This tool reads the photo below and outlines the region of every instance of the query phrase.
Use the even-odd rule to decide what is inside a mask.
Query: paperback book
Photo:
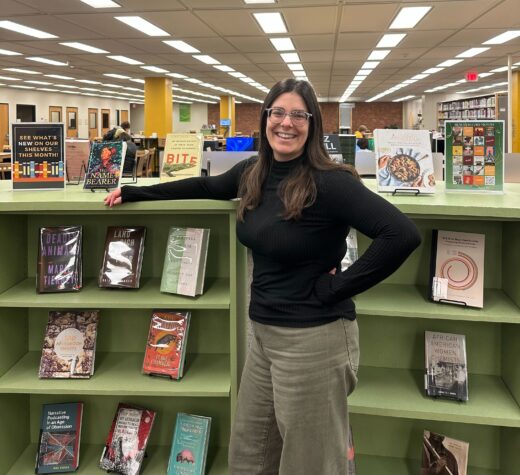
[[[76,471],[79,465],[81,427],[82,423],[83,403],[79,402],[72,403],[43,404],[35,470],[37,474],[64,473]]]
[[[108,288],[139,288],[143,256],[144,252],[144,244],[146,232],[146,228],[141,226],[134,227],[118,226],[108,226],[105,242],[103,259],[98,281],[99,287]]]
[[[484,267],[485,235],[481,234],[438,230],[432,230],[432,247],[430,271],[430,297],[433,301],[482,308],[484,303]]]
[[[345,255],[341,263],[341,271],[345,270],[353,264],[358,258],[358,252],[357,233],[355,229],[351,228],[347,236],[346,241],[346,247],[347,247]]]
[[[451,438],[440,434],[425,430],[423,436],[421,475],[467,475],[467,471],[469,448],[469,443]]]
[[[98,319],[98,311],[50,311],[45,332],[39,371],[39,378],[90,378],[94,372]]]
[[[468,401],[468,380],[467,363],[465,339],[465,335],[425,331],[425,388],[428,396],[447,398]]]
[[[171,134],[167,134],[164,149],[164,157],[161,170],[160,177],[161,182],[175,181],[191,177],[200,176],[201,172],[203,144],[204,139],[202,134],[179,133]]]
[[[59,226],[55,227],[40,227],[39,235],[36,287],[39,293],[80,291],[82,284],[82,226]]]
[[[119,187],[123,168],[127,145],[125,141],[119,141],[115,142],[93,142],[90,151],[84,185],[84,189],[90,190],[101,189],[114,189]]]
[[[168,464],[167,475],[204,475],[209,441],[211,422],[211,417],[182,413],[178,413],[174,432],[173,441]]]
[[[143,368],[143,372],[146,374],[166,376],[175,379],[180,379],[183,375],[186,351],[187,341],[191,317],[189,312],[165,311],[154,311],[152,315],[145,353]]]
[[[172,227],[169,232],[164,262],[160,291],[170,293],[192,296],[203,294],[204,279],[210,230],[209,229],[195,228],[182,228]]]
[[[144,457],[146,448],[154,421],[156,415],[155,411],[134,407],[120,402],[113,420],[100,461],[100,469],[125,475],[135,475],[139,474]]]

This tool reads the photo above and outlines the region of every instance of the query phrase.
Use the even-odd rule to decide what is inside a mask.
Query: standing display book
[[[180,379],[183,375],[187,341],[191,317],[190,312],[184,312],[166,311],[154,311],[152,317],[148,336],[143,365],[143,372],[146,374],[167,376],[173,379]]]
[[[425,331],[425,389],[428,396],[448,398],[464,401],[468,400],[468,380],[465,336],[456,334]]]
[[[103,259],[98,281],[99,287],[112,288],[139,288],[146,231],[145,227],[108,226],[107,231]]]
[[[55,227],[40,227],[39,234],[36,287],[39,293],[80,291],[82,284],[82,226],[59,226]]]
[[[83,402],[73,403],[43,404],[42,412],[35,470],[36,474],[65,473],[76,471],[79,465],[80,440],[83,409]]]
[[[92,142],[84,184],[84,189],[90,190],[101,189],[115,189],[119,187],[123,168],[127,145],[124,141],[116,142],[100,142],[102,143]]]
[[[467,475],[467,471],[469,447],[469,443],[462,441],[450,438],[440,434],[425,430],[423,434],[423,447],[422,454],[421,475]]]
[[[437,230],[433,229],[432,234],[432,246],[430,270],[430,298],[434,301],[483,308],[485,235],[481,234]]]
[[[204,138],[202,134],[178,133],[180,134],[167,134],[164,149],[164,155],[160,176],[160,182],[175,181],[190,177],[201,176],[202,156]]]
[[[181,228],[171,227],[169,233],[165,256],[162,276],[160,290],[162,292],[193,296],[203,294],[204,279],[209,239],[210,229],[196,228]]]
[[[39,378],[90,378],[94,371],[98,318],[98,311],[50,311],[45,333],[39,372]]]
[[[113,420],[100,461],[100,469],[125,475],[135,475],[139,474],[144,457],[146,448],[154,421],[156,415],[155,411],[134,407],[120,402]]]
[[[211,417],[182,413],[178,413],[174,432],[173,441],[168,464],[167,475],[204,475],[208,448],[211,423]]]

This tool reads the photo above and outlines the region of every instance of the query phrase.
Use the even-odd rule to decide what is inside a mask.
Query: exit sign
[[[465,73],[465,79],[469,82],[474,82],[478,81],[478,73],[473,71],[470,71]]]

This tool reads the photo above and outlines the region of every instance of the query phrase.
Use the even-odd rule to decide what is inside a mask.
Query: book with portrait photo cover
[[[436,302],[449,303],[472,307],[483,308],[484,300],[484,269],[485,235],[474,233],[438,230],[434,229],[432,233],[432,248],[430,268],[430,298]]]
[[[118,141],[114,142],[92,142],[84,184],[84,189],[88,190],[103,189],[115,189],[119,187],[123,168],[127,145],[125,141]]]
[[[424,430],[423,435],[422,454],[421,475],[467,475],[467,471],[469,450],[469,443],[467,442],[447,437],[447,436],[426,430]]]
[[[465,335],[427,331],[425,333],[425,389],[428,396],[468,401],[468,378]]]

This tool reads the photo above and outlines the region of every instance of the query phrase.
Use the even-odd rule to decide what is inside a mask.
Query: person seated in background
[[[356,151],[368,150],[369,152],[369,143],[368,139],[363,137],[364,138],[361,138],[357,139],[356,147]]]
[[[355,134],[356,138],[360,139],[361,138],[365,138],[369,131],[368,127],[364,125],[360,125],[354,134]]]
[[[123,121],[120,125],[115,127],[111,129],[103,135],[103,141],[106,141],[119,140],[119,136],[123,133],[126,133],[129,137],[130,135],[130,123],[127,121]]]
[[[123,174],[127,175],[131,175],[133,171],[135,164],[136,154],[137,148],[130,135],[124,131],[120,132],[122,133],[117,134],[117,138],[114,140],[126,142],[127,146],[124,162],[123,170]]]

